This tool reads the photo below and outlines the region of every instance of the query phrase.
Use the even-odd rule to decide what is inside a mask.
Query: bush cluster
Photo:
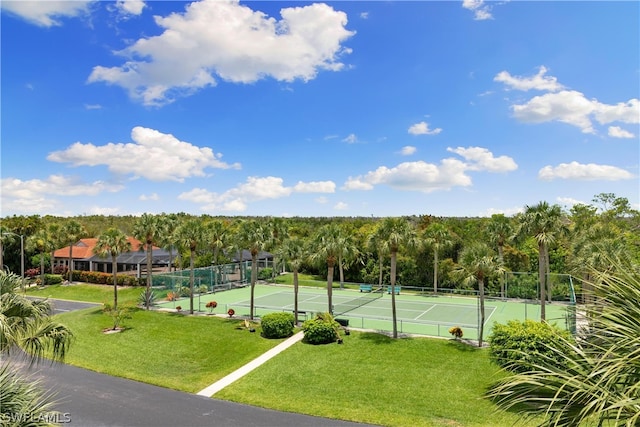
[[[560,347],[561,337],[571,341],[571,336],[568,331],[559,329],[556,325],[530,320],[521,321],[513,320],[503,324],[498,323],[494,324],[492,332],[488,339],[491,359],[501,367],[517,372],[523,372],[532,370],[534,364],[542,358],[557,364],[562,364],[563,360],[560,354],[551,349]]]
[[[74,270],[72,273],[73,280],[78,281],[95,284],[113,284],[113,275],[110,273],[87,271],[80,271]],[[123,274],[117,276],[117,282],[119,286],[138,286],[146,284],[146,279],[139,279],[132,275],[121,275]]]
[[[329,313],[318,313],[315,318],[305,321],[302,326],[304,333],[304,341],[310,344],[326,344],[334,342],[340,338],[338,333],[340,326]]]
[[[270,313],[263,316],[261,321],[262,331],[262,336],[266,338],[276,339],[289,337],[293,334],[294,328],[294,318],[291,313],[281,312],[273,312],[275,313]]]

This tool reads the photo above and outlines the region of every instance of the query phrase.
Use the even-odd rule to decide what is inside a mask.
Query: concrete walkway
[[[224,377],[215,383],[198,392],[197,395],[210,397],[224,388],[250,372],[293,345],[303,339],[304,333],[301,331],[281,343],[245,365],[228,375]]]

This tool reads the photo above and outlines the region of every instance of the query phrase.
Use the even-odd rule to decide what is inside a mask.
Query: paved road
[[[58,420],[63,426],[94,427],[192,427],[202,426],[231,427],[362,427],[363,424],[352,423],[264,409],[172,390],[130,380],[110,376],[64,364],[51,364],[47,362],[33,367],[29,371],[34,377],[40,379],[45,387],[55,392],[57,403],[55,408],[63,414]],[[59,301],[55,301],[56,309],[63,310],[86,308],[82,303],[63,304]],[[11,357],[24,371],[28,369],[24,360],[18,353]]]

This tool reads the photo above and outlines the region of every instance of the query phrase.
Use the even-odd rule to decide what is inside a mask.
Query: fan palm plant
[[[556,363],[556,357],[542,357],[532,362],[527,371],[506,378],[498,383],[488,393],[502,408],[518,410],[524,416],[542,416],[545,420],[540,424],[558,426],[597,425],[636,426],[640,424],[640,303],[640,272],[637,265],[628,265],[625,269],[619,266],[611,273],[595,273],[591,288],[594,293],[592,301],[585,309],[588,326],[575,343],[562,339],[549,349],[562,357],[562,363]]]

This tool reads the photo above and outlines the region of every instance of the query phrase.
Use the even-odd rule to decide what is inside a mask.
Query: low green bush
[[[258,280],[267,280],[272,278],[273,276],[273,269],[269,267],[268,267],[261,269],[258,273]]]
[[[304,342],[315,345],[332,343],[339,339],[339,333],[338,333],[340,326],[329,313],[318,313],[315,318],[305,321],[302,326],[304,333]]]
[[[63,278],[62,275],[58,274],[45,274],[44,279],[44,285],[55,285],[59,284],[63,282]]]
[[[563,347],[563,339],[568,340],[573,339],[568,331],[559,329],[557,326],[531,320],[520,321],[512,320],[505,324],[495,323],[491,334],[488,338],[491,359],[501,367],[517,372],[522,372],[531,370],[534,364],[543,357],[559,364],[563,363],[562,355],[552,349]]]
[[[263,337],[273,339],[283,338],[291,336],[294,330],[294,318],[291,313],[281,312],[275,312],[264,315],[261,320],[262,332]]]

